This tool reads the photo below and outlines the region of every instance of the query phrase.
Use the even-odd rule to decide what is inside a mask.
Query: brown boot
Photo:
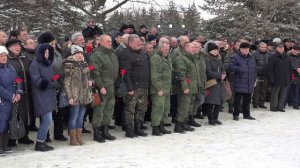
[[[76,136],[77,142],[81,145],[83,145],[82,134],[82,129],[81,128],[77,128],[76,131]]]
[[[78,146],[80,144],[77,142],[76,135],[76,129],[71,129],[70,131],[69,129],[70,141],[70,145]]]

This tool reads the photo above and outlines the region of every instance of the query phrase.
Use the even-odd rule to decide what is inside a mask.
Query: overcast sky
[[[149,4],[149,2],[154,4],[154,7],[158,9],[166,9],[168,4],[169,4],[169,0],[140,0],[138,1],[143,1]],[[193,3],[194,1],[197,7],[199,6],[197,5],[203,5],[203,0],[172,0],[178,5],[184,7],[188,7],[188,5]],[[128,2],[126,4],[122,6],[122,9],[139,8],[146,7],[150,7],[150,5],[146,5],[142,3]],[[205,19],[209,19],[213,17],[209,14],[205,12],[198,8],[201,13],[201,17]],[[108,0],[107,4],[113,5],[115,0]]]

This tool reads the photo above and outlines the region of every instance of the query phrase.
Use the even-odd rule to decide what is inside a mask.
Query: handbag
[[[224,81],[225,95],[225,100],[227,101],[232,97],[232,93],[231,86],[228,80],[226,80]]]
[[[217,85],[217,83],[216,79],[211,79],[207,81],[205,87],[205,89],[209,88],[215,85]]]
[[[59,93],[59,101],[58,106],[59,108],[63,108],[69,106],[68,97],[65,91],[63,90],[65,89],[60,89],[58,95]]]
[[[116,96],[122,98],[122,97],[126,97],[127,93],[127,86],[123,78],[123,74],[121,77],[120,76],[116,84]]]
[[[101,104],[102,100],[97,90],[95,88],[95,90],[92,94],[93,102],[92,100],[91,107],[93,107],[97,106]]]
[[[9,130],[10,138],[13,139],[18,139],[24,137],[26,134],[26,132],[23,120],[22,119],[20,116],[19,111],[20,108],[18,103],[17,103],[13,105],[13,111],[11,119],[9,125]]]

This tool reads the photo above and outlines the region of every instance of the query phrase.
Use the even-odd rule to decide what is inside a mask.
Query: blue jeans
[[[70,116],[68,125],[69,129],[71,129],[82,128],[83,124],[83,120],[86,109],[84,105],[73,105],[75,106],[70,106]]]
[[[42,142],[44,142],[46,138],[49,127],[52,121],[52,112],[48,112],[48,113],[42,115],[41,118],[39,129],[37,135],[37,141]]]

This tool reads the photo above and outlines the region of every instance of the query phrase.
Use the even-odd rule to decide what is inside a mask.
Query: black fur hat
[[[37,41],[38,41],[38,44],[49,43],[54,40],[55,40],[55,36],[50,32],[49,31],[45,32],[42,32],[44,33],[40,34]]]
[[[240,48],[250,48],[251,46],[249,43],[245,42],[244,42],[240,44]]]
[[[16,44],[22,45],[22,42],[20,40],[16,39],[11,39],[7,40],[7,41],[5,45],[6,48],[8,49],[11,45]]]
[[[219,49],[218,46],[214,43],[208,43],[207,49],[208,53],[213,50],[218,49]]]

